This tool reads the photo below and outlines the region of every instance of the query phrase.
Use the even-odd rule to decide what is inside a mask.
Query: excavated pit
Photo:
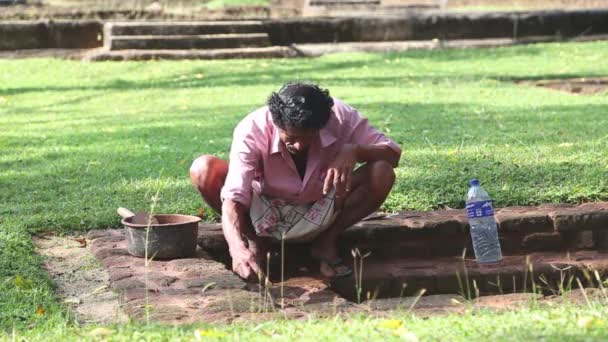
[[[422,315],[466,311],[469,307],[511,308],[526,304],[533,296],[537,302],[564,300],[562,296],[553,296],[589,287],[598,287],[608,274],[608,201],[578,205],[545,205],[537,207],[516,207],[497,209],[496,215],[504,258],[500,263],[480,266],[472,257],[466,216],[463,210],[446,210],[430,212],[409,211],[357,224],[345,231],[340,240],[342,258],[358,269],[353,276],[330,281],[319,276],[317,263],[308,256],[308,245],[285,245],[282,274],[280,245],[275,245],[268,267],[272,284],[266,287],[245,282],[229,270],[230,260],[226,243],[219,224],[203,224],[199,226],[198,248],[194,257],[182,259],[145,261],[128,254],[124,229],[97,230],[87,233],[85,247],[75,245],[66,250],[65,243],[58,250],[48,249],[48,239],[37,240],[37,244],[49,257],[46,266],[57,283],[59,292],[84,316],[96,302],[96,296],[105,286],[117,294],[117,307],[131,319],[176,323],[259,321],[277,318],[304,319],[308,317],[332,317],[339,313],[358,313],[375,314],[383,310],[406,308]],[[82,294],[70,288],[71,281],[64,281],[64,255],[67,251],[98,260],[94,272],[101,274],[105,283],[91,282]],[[77,264],[71,273],[79,274],[92,268]],[[598,298],[608,298],[604,292],[596,292]],[[85,321],[104,321],[87,317]],[[88,306],[78,307],[80,301]]]
[[[352,302],[367,298],[385,298],[417,295],[422,292],[426,294],[458,294],[470,298],[489,295],[535,291],[546,295],[558,293],[561,289],[578,287],[578,280],[585,287],[598,287],[598,278],[605,279],[608,274],[608,240],[608,202],[600,202],[580,205],[545,205],[538,207],[514,207],[498,209],[496,216],[504,259],[495,264],[479,264],[474,259],[465,213],[461,210],[448,210],[429,212],[403,212],[380,219],[363,222],[345,231],[341,240],[341,256],[359,271],[349,277],[330,281],[330,289]],[[308,256],[308,245],[285,245],[285,278],[307,275],[318,278],[318,264]],[[203,225],[200,230],[199,246],[212,256],[230,266],[229,254],[219,225]],[[275,246],[271,263],[270,280],[280,280],[280,246]],[[361,284],[360,290],[355,284]]]
[[[576,94],[589,95],[608,92],[608,77],[591,77],[587,78],[554,79],[538,80],[528,80],[517,82],[521,84],[546,88],[554,90]]]

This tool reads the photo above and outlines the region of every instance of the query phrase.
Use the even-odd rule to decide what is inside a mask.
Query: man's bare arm
[[[352,145],[354,149],[357,162],[363,163],[373,161],[384,160],[390,163],[393,167],[397,167],[400,159],[400,154],[390,147],[386,145],[360,145]]]
[[[222,228],[224,235],[229,247],[230,254],[232,258],[232,265],[233,271],[243,278],[252,280],[256,279],[261,273],[254,254],[248,248],[245,242],[245,237],[250,229],[247,217],[248,211],[244,205],[238,202],[226,198],[222,205]]]
[[[335,188],[337,197],[341,197],[346,193],[350,191],[351,181],[354,168],[357,162],[363,163],[384,160],[391,164],[393,167],[397,167],[400,157],[400,153],[385,145],[346,144],[330,165],[325,179],[323,193],[327,194],[333,186]]]

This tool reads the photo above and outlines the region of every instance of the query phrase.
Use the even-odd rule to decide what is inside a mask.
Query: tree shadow
[[[518,76],[512,78],[492,72],[470,72],[456,75],[432,72],[415,75],[364,76],[360,78],[341,74],[345,72],[356,72],[377,63],[398,62],[409,59],[426,59],[430,62],[446,62],[462,60],[488,61],[525,55],[537,55],[544,50],[540,47],[526,47],[499,48],[482,50],[470,49],[455,49],[424,51],[409,51],[397,53],[375,54],[358,54],[348,61],[334,61],[331,57],[318,60],[311,64],[309,60],[295,59],[242,60],[232,69],[216,72],[212,66],[196,67],[184,73],[178,73],[149,80],[130,80],[119,78],[104,83],[93,85],[65,85],[6,87],[0,89],[0,96],[7,96],[38,92],[101,91],[124,91],[128,90],[200,88],[214,86],[265,86],[278,88],[281,83],[307,75],[311,81],[330,82],[334,84],[338,82],[379,85],[393,83],[400,80],[413,82],[430,81],[452,78],[464,80],[476,80],[484,78],[494,78],[502,80],[516,80]],[[578,77],[591,76],[590,74],[580,73]],[[204,75],[199,79],[191,77],[197,74]],[[78,104],[78,99],[68,100]]]
[[[493,106],[480,113],[474,113],[479,104],[463,102],[452,103],[360,102],[349,102],[370,118],[371,123],[397,141],[404,149],[396,186],[384,207],[389,210],[438,208],[444,206],[462,208],[469,178],[479,178],[494,197],[498,206],[608,199],[608,190],[605,184],[607,165],[599,156],[607,141],[598,143],[606,134],[607,120],[603,104],[547,105],[528,110],[517,107]],[[123,123],[120,116],[104,116],[98,130],[48,131],[49,138],[11,137],[10,144],[12,159],[1,161],[0,188],[0,213],[21,218],[30,227],[56,226],[65,228],[118,226],[113,210],[120,205],[141,209],[147,209],[157,181],[163,183],[158,211],[196,213],[202,202],[190,184],[188,171],[191,161],[201,154],[215,154],[226,159],[232,137],[232,129],[240,118],[233,113],[248,113],[249,105],[222,108],[220,117],[201,126],[194,124],[201,119],[200,108],[195,108],[170,123],[162,114],[157,119]],[[23,159],[19,155],[19,150],[38,148],[41,152]],[[576,144],[569,147],[558,147],[564,141]],[[114,131],[105,131],[100,128],[110,126]]]

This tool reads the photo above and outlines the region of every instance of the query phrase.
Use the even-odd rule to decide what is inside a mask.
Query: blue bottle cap
[[[473,186],[479,186],[479,182],[478,179],[473,179],[470,181],[470,185]]]

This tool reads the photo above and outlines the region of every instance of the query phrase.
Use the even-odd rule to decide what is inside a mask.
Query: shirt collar
[[[327,147],[333,144],[337,139],[337,137],[328,129],[327,124],[325,127],[320,130],[320,140],[322,147]]]
[[[273,137],[272,139],[271,154],[279,153],[280,151],[280,146],[281,142],[280,140],[278,128],[275,126],[274,125]]]

